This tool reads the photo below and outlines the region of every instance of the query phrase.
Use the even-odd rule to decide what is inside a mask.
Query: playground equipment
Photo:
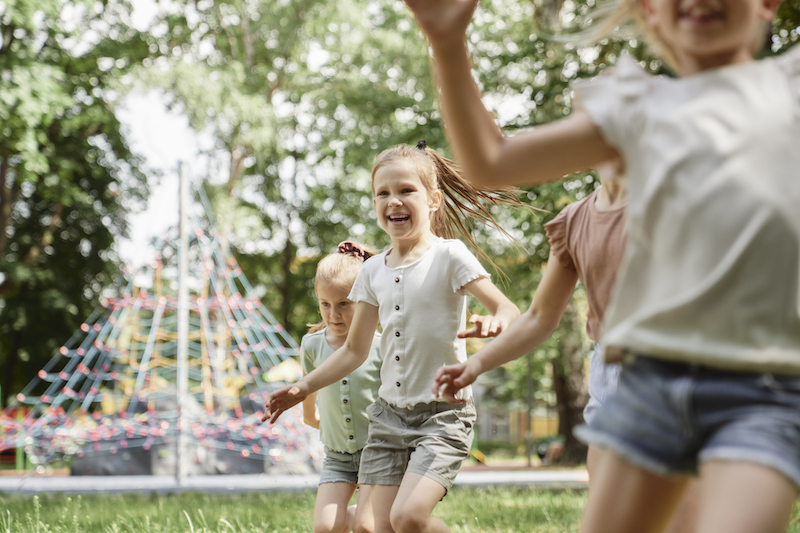
[[[324,454],[316,434],[303,423],[299,407],[272,426],[259,421],[267,393],[299,377],[299,365],[291,356],[297,353],[298,345],[262,304],[219,235],[211,235],[196,226],[191,235],[185,230],[185,213],[183,209],[181,235],[177,244],[165,238],[158,250],[158,258],[131,281],[118,297],[102,299],[100,306],[61,347],[17,397],[14,409],[27,408],[25,417],[14,417],[9,409],[0,413],[0,449],[23,448],[34,465],[45,465],[59,459],[72,459],[72,474],[175,474],[180,478],[194,474],[267,472],[306,473],[317,469]],[[180,255],[178,266],[164,263]]]

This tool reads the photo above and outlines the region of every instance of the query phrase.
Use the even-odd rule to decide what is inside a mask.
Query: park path
[[[183,484],[178,484],[174,477],[164,476],[34,476],[20,477],[0,476],[0,493],[31,495],[45,493],[81,494],[202,492],[213,493],[230,493],[276,491],[303,491],[316,488],[319,479],[319,475],[275,475],[256,474],[252,475],[216,475],[187,477]],[[496,470],[487,468],[460,471],[454,485],[461,487],[522,486],[544,489],[583,489],[587,487],[588,478],[586,470],[533,469]]]

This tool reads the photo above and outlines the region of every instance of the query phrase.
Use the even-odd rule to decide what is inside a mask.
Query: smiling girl
[[[382,326],[381,351],[383,359],[379,397],[367,410],[370,421],[369,437],[362,455],[359,482],[371,485],[376,532],[450,531],[444,523],[430,514],[449,488],[470,451],[476,414],[469,386],[461,390],[462,405],[452,405],[433,397],[429,387],[438,367],[466,360],[465,336],[495,336],[520,315],[518,309],[498,290],[479,261],[455,235],[474,243],[460,218],[469,213],[491,223],[495,222],[480,201],[521,205],[512,194],[494,194],[465,185],[451,163],[421,142],[416,148],[403,145],[384,151],[377,157],[372,171],[374,203],[380,225],[391,238],[392,248],[366,261],[348,297],[356,305],[349,334],[342,347],[318,368],[293,385],[271,394],[266,403],[267,417],[274,422],[281,413],[311,393],[351,372],[365,361],[379,320]],[[491,315],[471,317],[474,327],[465,332],[467,295],[474,296]]]

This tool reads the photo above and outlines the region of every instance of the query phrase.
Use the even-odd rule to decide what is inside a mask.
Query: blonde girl
[[[368,442],[363,452],[359,482],[371,485],[376,532],[450,531],[444,523],[431,515],[436,504],[445,496],[471,447],[475,410],[469,387],[462,391],[463,404],[456,406],[433,398],[429,384],[440,366],[466,360],[465,336],[489,336],[499,334],[520,312],[490,281],[488,273],[462,242],[451,237],[458,233],[474,244],[462,221],[465,211],[493,223],[481,200],[521,205],[509,194],[491,194],[464,184],[452,164],[422,142],[416,147],[401,145],[385,151],[377,157],[372,171],[374,202],[380,225],[391,238],[392,248],[366,261],[348,298],[357,303],[350,331],[343,346],[316,370],[292,386],[271,394],[266,403],[267,416],[273,421],[285,410],[312,392],[344,376],[365,361],[379,319],[383,329],[381,348],[383,359],[379,397],[369,408],[370,426]],[[471,317],[474,327],[466,332],[466,295],[474,296],[491,314]]]
[[[374,529],[369,485],[359,485],[357,480],[362,448],[366,442],[368,427],[366,409],[377,397],[381,361],[379,349],[380,335],[376,333],[364,364],[340,380],[303,399],[304,421],[309,425],[319,429],[326,453],[316,499],[313,523],[313,533],[371,533]],[[340,244],[336,253],[328,255],[318,263],[315,279],[315,287],[322,323],[311,325],[309,332],[302,338],[300,355],[304,374],[308,374],[323,363],[334,351],[343,345],[351,325],[355,305],[347,297],[364,262],[375,252],[362,245],[349,241]],[[348,505],[357,488],[359,489],[357,505]]]
[[[630,57],[622,57],[611,74],[574,85],[582,106],[567,118],[506,139],[484,106],[470,71],[466,34],[477,0],[406,0],[430,42],[445,124],[452,146],[469,182],[482,186],[534,184],[554,180],[620,155],[625,164],[629,197],[626,252],[605,321],[601,345],[606,362],[623,361],[618,389],[598,411],[593,427],[579,430],[579,436],[601,450],[582,526],[584,532],[662,532],[690,476],[699,473],[698,532],[778,532],[786,529],[800,482],[800,378],[800,151],[800,47],[775,58],[754,60],[779,6],[779,0],[618,0],[611,26],[633,17],[668,59],[679,78],[657,78],[646,74]]]

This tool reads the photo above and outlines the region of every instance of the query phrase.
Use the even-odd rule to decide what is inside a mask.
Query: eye
[[[342,303],[341,301],[339,305],[342,307],[345,307],[349,305],[351,303],[347,301],[343,301]]]
[[[402,193],[407,194],[414,192],[415,192],[415,189],[411,188],[404,188],[403,190],[402,188]]]
[[[331,305],[327,302],[320,302],[320,306],[324,307],[328,307]]]

